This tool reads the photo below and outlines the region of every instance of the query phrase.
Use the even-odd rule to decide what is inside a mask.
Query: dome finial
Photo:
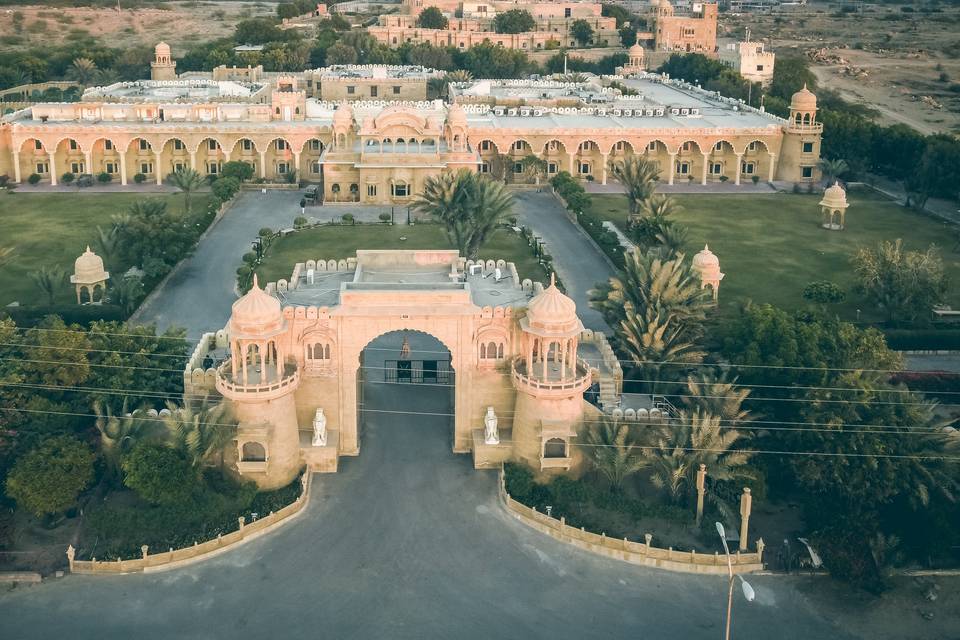
[[[707,243],[705,243],[704,251],[709,251],[709,248]]]
[[[258,281],[258,277],[256,273],[254,273],[253,276],[253,288],[258,289],[259,289]]]
[[[555,272],[551,272],[551,278],[550,285],[551,287],[555,286]]]
[[[89,243],[86,247],[86,251],[87,253],[91,253],[91,249]]]

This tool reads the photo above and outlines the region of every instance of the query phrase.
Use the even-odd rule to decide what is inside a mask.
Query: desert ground
[[[275,14],[276,2],[209,2],[193,1],[158,3],[155,8],[125,8],[121,0],[121,11],[111,8],[52,8],[41,5],[3,8],[3,16],[0,20],[0,49],[15,49],[65,43],[88,35],[99,41],[118,47],[151,45],[162,39],[173,47],[175,55],[181,54],[190,44],[226,36],[233,32],[236,22],[245,18]],[[22,26],[18,29],[12,17],[15,11],[23,14]]]
[[[753,39],[765,41],[780,57],[799,55],[808,57],[821,85],[837,91],[846,99],[867,105],[879,111],[878,121],[885,124],[905,123],[924,133],[960,132],[960,6],[943,4],[938,12],[924,13],[910,5],[847,4],[850,8],[843,10],[835,3],[815,3],[771,14],[721,14],[721,30],[724,37],[742,37],[748,27]]]

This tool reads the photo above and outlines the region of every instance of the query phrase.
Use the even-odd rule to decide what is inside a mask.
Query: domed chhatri
[[[155,54],[158,58],[163,55],[170,56],[171,54],[171,49],[169,45],[161,40],[155,47]]]
[[[714,301],[718,300],[718,292],[721,280],[724,278],[725,274],[720,271],[719,258],[711,251],[706,243],[704,249],[699,252],[693,257],[692,264],[692,270],[699,275],[701,283],[701,288],[710,287]]]
[[[283,322],[282,305],[278,299],[268,294],[259,287],[258,280],[255,273],[252,287],[249,292],[233,303],[230,321],[230,331],[232,336],[240,336],[250,334],[261,335],[282,329]]]
[[[804,111],[815,111],[817,108],[817,100],[816,95],[809,90],[805,83],[804,86],[798,91],[793,94],[791,100],[791,109],[803,112]]]
[[[462,106],[454,102],[448,109],[447,116],[447,124],[452,127],[459,126],[466,126],[467,122],[466,114]]]
[[[333,123],[335,127],[339,125],[348,127],[352,126],[353,120],[353,112],[352,107],[348,104],[345,103],[339,106],[338,106],[333,115]]]
[[[106,281],[110,278],[110,274],[105,270],[102,258],[92,251],[88,244],[85,252],[75,260],[74,273],[70,278],[70,282],[75,285],[78,304],[102,302]]]
[[[173,60],[170,46],[166,43],[161,41],[156,44],[155,49],[155,57],[151,64],[151,79],[157,81],[167,81],[176,79],[176,61]]]
[[[843,230],[845,227],[845,212],[848,206],[846,197],[846,193],[842,186],[836,181],[832,186],[828,187],[825,191],[822,199],[819,203],[823,217],[823,228],[831,230]]]
[[[531,332],[541,335],[564,335],[572,333],[579,333],[582,329],[582,324],[576,314],[576,303],[558,289],[555,283],[555,275],[551,274],[551,284],[532,299],[528,305],[526,318],[528,325],[525,329]]]

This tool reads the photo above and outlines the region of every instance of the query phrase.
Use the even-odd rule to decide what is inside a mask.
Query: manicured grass
[[[264,261],[257,270],[261,283],[289,278],[295,263],[312,259],[342,259],[355,256],[357,249],[420,249],[453,248],[440,224],[398,225],[367,224],[363,225],[326,225],[298,232],[275,240],[271,246]],[[519,234],[500,228],[489,238],[479,254],[484,259],[503,259],[509,262],[514,262],[521,277],[544,281],[546,274],[533,255],[530,248]]]
[[[747,299],[788,308],[803,307],[802,288],[813,280],[830,280],[846,290],[847,300],[836,311],[843,317],[854,321],[860,308],[862,320],[882,320],[880,316],[863,297],[853,291],[855,280],[849,260],[859,246],[876,247],[881,241],[902,238],[907,249],[924,249],[933,243],[939,247],[951,283],[947,301],[955,308],[960,307],[960,253],[952,251],[955,240],[955,230],[937,220],[907,209],[870,191],[855,190],[848,194],[847,230],[831,232],[820,227],[819,195],[776,194],[764,195],[676,195],[684,210],[674,218],[689,229],[688,258],[708,244],[720,260],[721,269],[726,275],[720,287],[720,300],[722,308]],[[626,199],[620,195],[592,195],[592,212],[624,228],[627,216]]]
[[[0,240],[0,246],[14,246],[15,250],[12,260],[0,268],[0,306],[15,300],[23,304],[44,304],[45,300],[42,293],[38,295],[28,275],[44,264],[61,266],[68,274],[72,274],[74,261],[85,249],[88,244],[96,251],[95,239],[98,225],[106,229],[112,225],[111,216],[126,211],[135,200],[164,199],[172,211],[183,211],[184,197],[178,194],[168,195],[124,193],[91,193],[7,194],[0,192],[0,226],[3,230]],[[75,302],[75,295],[68,282],[56,297],[59,303]],[[203,211],[207,203],[207,196],[203,194],[192,197],[192,211]]]

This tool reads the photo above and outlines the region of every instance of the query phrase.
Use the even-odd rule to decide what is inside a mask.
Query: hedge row
[[[58,304],[56,305],[24,305],[12,307],[7,307],[3,310],[21,327],[33,326],[49,315],[56,315],[61,317],[66,324],[80,324],[85,326],[94,321],[121,321],[126,320],[121,306],[109,304],[92,305]]]
[[[960,329],[898,329],[885,331],[888,346],[892,349],[901,351],[916,350],[960,350]]]

